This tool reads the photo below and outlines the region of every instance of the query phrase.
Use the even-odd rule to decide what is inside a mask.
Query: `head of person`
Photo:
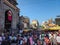
[[[49,39],[49,37],[45,36],[45,38]]]
[[[60,30],[58,30],[58,33],[60,33]]]
[[[13,32],[11,35],[12,36],[14,36]]]
[[[34,36],[36,39],[38,37],[36,33]]]
[[[53,32],[51,32],[51,35],[53,35]]]
[[[21,39],[21,35],[18,34],[17,37],[18,41],[19,40]]]

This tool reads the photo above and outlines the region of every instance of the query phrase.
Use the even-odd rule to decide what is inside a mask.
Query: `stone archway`
[[[7,10],[6,12],[5,10],[5,28],[7,31],[11,28],[12,18],[12,11],[11,10]]]

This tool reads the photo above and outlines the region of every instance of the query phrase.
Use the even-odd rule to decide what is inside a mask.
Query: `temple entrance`
[[[5,28],[9,33],[9,29],[11,28],[12,17],[12,13],[11,10],[7,10],[5,13]]]

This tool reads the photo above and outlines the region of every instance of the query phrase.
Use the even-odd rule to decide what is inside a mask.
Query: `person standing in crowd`
[[[42,45],[44,44],[44,38],[46,34],[44,33],[41,34]]]
[[[23,39],[19,34],[17,37],[17,45],[23,45]]]
[[[0,33],[0,45],[2,44],[2,37]]]
[[[27,37],[27,45],[33,45],[33,38],[31,33],[29,33]]]
[[[3,42],[5,39],[5,35],[6,34],[2,33],[2,38]]]
[[[54,35],[52,31],[50,37],[51,45],[55,45],[53,44],[54,40]]]
[[[37,41],[37,45],[41,45],[41,43],[39,39]]]
[[[19,30],[19,33],[22,37],[23,33],[23,30],[21,30],[23,29]]]
[[[60,45],[60,31],[59,29],[58,34],[56,38],[57,44],[58,45]]]
[[[24,35],[23,38],[23,45],[27,45],[27,35]]]
[[[2,33],[2,41],[1,45],[5,45],[5,40],[6,36],[5,38],[5,33]]]
[[[40,41],[38,36],[36,35],[38,34],[33,34],[33,43],[34,41],[33,45],[40,45]]]
[[[2,43],[2,45],[11,45],[8,33],[5,33],[5,39]]]
[[[42,44],[42,38],[41,33],[42,35],[41,31],[39,36],[40,44]]]
[[[17,39],[15,35],[14,34],[13,32],[12,35],[9,36],[9,38],[11,42],[11,43],[15,43]]]
[[[53,41],[53,45],[57,45],[56,39],[57,35],[57,33],[55,31],[53,37],[54,37]]]
[[[33,39],[31,34],[29,38],[30,44],[31,45],[33,45]]]
[[[51,32],[49,35],[49,40],[50,38],[51,45],[56,45],[56,34],[57,36],[56,32]]]
[[[51,32],[49,32],[49,39],[51,39],[52,35],[51,36]]]
[[[50,41],[48,37],[46,35],[44,38],[44,45],[50,45]]]

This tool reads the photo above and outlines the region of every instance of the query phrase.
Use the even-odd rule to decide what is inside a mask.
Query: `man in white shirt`
[[[58,45],[60,45],[60,31],[59,29],[58,34],[56,38],[57,44]]]

